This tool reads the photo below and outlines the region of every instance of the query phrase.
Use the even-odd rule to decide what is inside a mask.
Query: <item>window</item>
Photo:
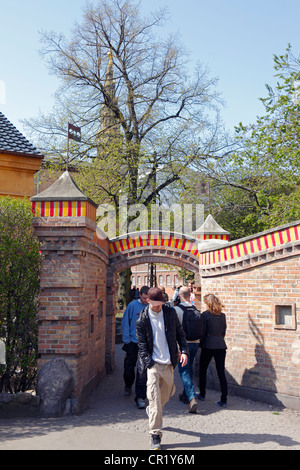
[[[172,276],[168,275],[166,277],[166,285],[169,286],[171,285],[171,277]]]
[[[141,276],[138,276],[137,279],[137,285],[140,286],[141,284]]]
[[[276,324],[290,326],[288,327],[292,326],[292,307],[290,306],[277,306],[276,311]]]
[[[163,286],[163,275],[159,275],[159,285],[162,286]]]
[[[89,315],[89,335],[87,336],[91,337],[91,336],[94,332],[95,323],[94,320],[94,316],[93,312],[90,312]]]
[[[98,300],[98,320],[103,317],[103,301],[99,299]]]
[[[295,303],[282,302],[282,303],[274,305],[275,327],[277,329],[296,329],[296,307]]]

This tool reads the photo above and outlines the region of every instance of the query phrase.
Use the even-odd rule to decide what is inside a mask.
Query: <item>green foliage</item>
[[[299,90],[295,90],[295,86],[300,78],[300,58],[293,55],[290,44],[284,55],[274,56],[274,69],[278,80],[275,89],[266,84],[267,96],[260,99],[266,109],[264,115],[258,118],[254,124],[245,127],[241,122],[236,129],[236,149],[216,168],[211,168],[209,175],[213,181],[211,191],[211,213],[222,227],[230,231],[232,239],[242,237],[300,219],[299,200],[300,166],[300,109]]]
[[[40,274],[41,266],[40,245],[33,233],[31,207],[28,201],[5,198],[0,198],[0,338],[4,341],[6,348],[6,365],[0,365],[0,391],[12,392],[26,391],[33,386],[36,374],[38,315],[38,298],[40,287]]]
[[[178,271],[178,275],[179,279],[181,279],[184,285],[187,285],[189,281],[190,282],[194,282],[195,278],[195,273],[192,272],[186,269],[182,268],[180,270],[180,268],[176,271]],[[174,270],[174,267],[173,268]]]

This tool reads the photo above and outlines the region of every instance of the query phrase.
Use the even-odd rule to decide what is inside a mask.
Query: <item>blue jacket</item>
[[[139,299],[130,302],[125,311],[123,316],[122,323],[122,332],[123,334],[122,339],[125,344],[132,342],[137,343],[136,332],[136,322],[141,312],[146,306],[146,305],[142,303]]]

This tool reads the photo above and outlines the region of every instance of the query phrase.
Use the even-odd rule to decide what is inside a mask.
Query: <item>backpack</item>
[[[179,306],[183,311],[183,317],[182,326],[187,340],[190,341],[201,339],[202,333],[202,322],[200,319],[201,314],[199,310],[193,305],[189,306],[183,306],[181,303]]]

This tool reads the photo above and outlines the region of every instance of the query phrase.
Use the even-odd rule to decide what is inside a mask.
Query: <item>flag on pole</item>
[[[196,193],[197,195],[202,194],[209,194],[210,190],[210,186],[208,181],[199,181],[201,182],[197,182],[195,186],[196,186]]]
[[[69,139],[75,140],[77,142],[81,142],[81,128],[73,125],[74,124],[68,123],[68,130],[67,149],[66,169],[66,171],[68,171],[69,161]]]
[[[68,139],[70,139],[74,140],[78,142],[81,142],[81,128],[79,127],[77,127],[72,124],[68,123]]]

